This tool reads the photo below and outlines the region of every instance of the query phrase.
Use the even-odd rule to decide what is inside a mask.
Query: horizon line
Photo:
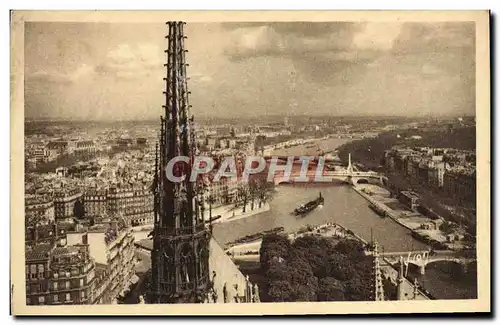
[[[393,114],[389,115],[377,114],[342,115],[316,114],[278,114],[266,115],[266,117],[274,118],[279,117],[283,118],[286,117],[315,117],[319,118],[321,117],[344,118],[357,118],[355,117],[364,118],[368,117],[385,118],[409,118],[413,119],[436,118],[445,118],[468,117],[475,117],[477,114],[460,114],[441,114],[413,115],[397,115]],[[158,118],[151,118],[153,117],[143,118],[117,119],[85,119],[81,118],[75,119],[69,118],[47,117],[25,118],[24,122],[48,121],[61,122],[122,122],[145,121],[157,121],[160,117],[159,115]],[[195,115],[195,120],[202,120],[219,119],[226,120],[234,118],[241,119],[262,119],[262,116],[200,116],[199,114],[197,119]]]

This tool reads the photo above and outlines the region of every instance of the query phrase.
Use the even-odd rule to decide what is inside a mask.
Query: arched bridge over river
[[[466,270],[467,266],[470,262],[476,261],[476,258],[468,255],[461,251],[442,250],[438,251],[423,251],[402,252],[385,252],[379,253],[379,257],[383,258],[394,266],[394,264],[403,263],[406,268],[405,274],[408,272],[408,266],[412,264],[418,267],[421,274],[425,274],[425,270],[426,266],[432,263],[444,261],[447,261],[459,264]]]

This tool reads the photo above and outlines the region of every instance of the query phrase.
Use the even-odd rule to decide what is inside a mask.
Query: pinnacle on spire
[[[404,298],[404,294],[403,285],[402,285],[404,281],[404,261],[402,255],[400,258],[398,275],[397,282],[397,300],[403,300]]]
[[[374,286],[375,294],[375,301],[384,301],[384,290],[383,286],[382,277],[379,261],[378,246],[378,244],[375,240],[374,245],[373,252],[374,260],[374,264],[375,288]]]
[[[416,276],[414,279],[414,286],[413,290],[414,288],[413,293],[413,294],[415,300],[418,295],[418,281]]]
[[[401,281],[404,277],[404,261],[402,255],[400,258],[400,268],[398,274],[398,279],[401,279]]]

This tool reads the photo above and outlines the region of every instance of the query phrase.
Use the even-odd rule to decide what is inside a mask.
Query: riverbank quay
[[[269,203],[263,203],[259,209],[258,204],[256,201],[253,211],[251,208],[251,203],[248,202],[244,213],[242,206],[235,207],[235,204],[225,205],[221,206],[212,208],[212,218],[219,216],[221,217],[213,221],[213,223],[229,222],[256,215],[270,210],[270,206]],[[205,212],[205,217],[208,221],[208,213],[209,215],[208,208]]]
[[[213,224],[233,221],[260,214],[265,212],[270,211],[270,207],[269,203],[265,203],[259,208],[257,203],[252,211],[250,204],[247,204],[247,208],[244,213],[242,207],[236,207],[233,205],[227,205],[216,207],[212,209],[212,217],[221,216],[218,219],[213,221]],[[147,238],[150,233],[154,230],[154,224],[147,224],[145,225],[131,227],[134,233],[135,241],[137,242]],[[205,212],[205,220],[208,220],[209,216],[208,208]]]
[[[366,245],[368,242],[351,231],[335,223],[328,223],[316,226],[308,226],[298,230],[299,231],[287,234],[288,238],[292,241],[298,238],[310,235],[330,237],[341,239],[345,238],[352,239],[359,241]],[[259,255],[260,248],[262,242],[262,238],[260,238],[250,242],[240,243],[232,245],[225,250],[228,255],[233,256],[240,256]]]
[[[402,204],[395,198],[391,198],[388,191],[376,185],[371,185],[359,184],[352,187],[357,193],[368,201],[371,205],[373,210],[382,217],[388,217],[400,225],[411,231],[414,238],[434,246],[439,249],[446,249],[455,250],[467,248],[467,243],[462,241],[463,237],[460,233],[446,234],[440,230],[440,226],[445,222],[442,218],[433,219],[425,216],[418,212],[412,211]]]

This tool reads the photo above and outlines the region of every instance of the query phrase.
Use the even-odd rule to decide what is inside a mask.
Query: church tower
[[[155,170],[155,180],[153,186],[155,205],[151,281],[147,299],[149,303],[197,303],[206,301],[211,282],[209,276],[209,246],[211,235],[204,222],[203,183],[199,181],[191,182],[190,177],[194,158],[197,152],[194,129],[194,118],[190,114],[187,83],[185,54],[183,29],[185,22],[167,22],[168,34],[166,38],[168,45],[166,50],[167,62],[164,66],[166,71],[164,98],[164,116],[161,117],[159,142],[157,148]],[[172,164],[172,159],[179,156],[188,157],[186,161]],[[179,181],[167,176],[169,169]]]

